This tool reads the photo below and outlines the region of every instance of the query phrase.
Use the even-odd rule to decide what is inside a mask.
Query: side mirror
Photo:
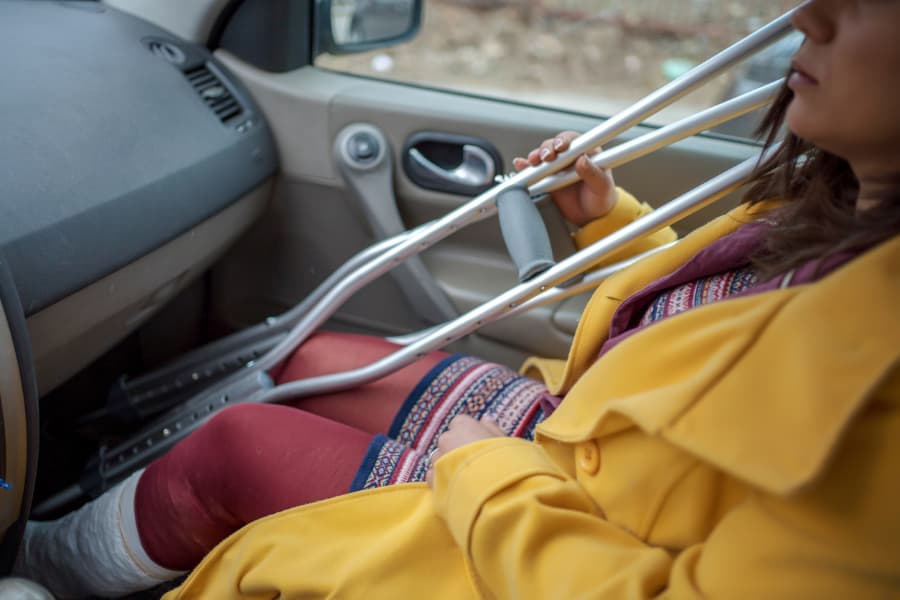
[[[316,53],[345,54],[360,52],[397,44],[413,38],[420,30],[423,7],[423,0],[316,0],[316,12],[317,36]]]

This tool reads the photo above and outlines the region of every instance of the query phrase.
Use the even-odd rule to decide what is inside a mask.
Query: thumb
[[[607,170],[595,164],[588,155],[582,155],[575,162],[576,171],[581,178],[594,192],[605,193],[609,187],[609,175]]]
[[[618,196],[614,193],[614,183],[610,171],[594,164],[585,154],[576,161],[576,171],[583,181],[589,191],[588,195],[582,196],[582,209],[589,220],[595,219],[604,216],[612,209]]]

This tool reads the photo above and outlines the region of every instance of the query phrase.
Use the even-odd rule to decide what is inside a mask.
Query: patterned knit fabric
[[[659,294],[649,306],[640,321],[639,326],[644,326],[649,324],[685,311],[694,307],[715,302],[739,293],[755,284],[757,280],[756,272],[751,267],[743,267],[738,269],[715,274],[671,288]]]
[[[463,413],[478,419],[486,415],[492,415],[507,435],[533,440],[535,426],[544,418],[539,399],[547,392],[545,386],[539,382],[519,375],[508,367],[461,355],[449,357],[434,367],[413,390],[398,414],[387,436],[379,435],[373,441],[351,487],[351,491],[414,481],[423,481],[428,468],[428,456],[435,447],[439,436],[446,430],[453,417]]]

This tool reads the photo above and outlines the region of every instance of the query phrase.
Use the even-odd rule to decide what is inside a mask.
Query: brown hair
[[[784,199],[784,205],[770,216],[774,224],[764,243],[751,258],[763,281],[787,272],[811,260],[824,258],[844,251],[865,249],[900,232],[900,181],[894,182],[893,191],[881,198],[877,206],[861,212],[855,211],[859,185],[847,161],[818,147],[788,132],[776,153],[758,166],[743,201],[752,204],[774,198]],[[794,94],[785,84],[761,123],[757,134],[765,138],[765,147],[770,148],[782,132],[788,107]]]

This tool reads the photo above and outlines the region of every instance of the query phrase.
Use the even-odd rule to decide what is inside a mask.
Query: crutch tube
[[[409,257],[418,253],[463,227],[490,217],[497,211],[496,198],[511,188],[522,187],[523,175],[532,170],[540,170],[561,162],[559,158],[555,162],[527,168],[442,218],[421,226],[405,235],[404,239],[387,248],[368,265],[359,267],[322,294],[319,303],[305,314],[286,338],[256,363],[259,369],[268,369],[280,362],[341,306],[344,301],[365,285]],[[646,155],[664,146],[756,109],[772,100],[782,82],[777,81],[768,85],[622,144],[593,156],[591,160],[604,167],[616,167]],[[540,181],[528,190],[533,195],[561,187],[577,180],[577,175],[573,172],[563,175],[549,188]],[[581,153],[569,156],[570,162]],[[572,147],[565,153],[572,153]]]
[[[591,157],[593,163],[604,168],[614,168],[685,138],[701,132],[765,106],[774,99],[784,82],[783,78],[771,83],[627,142]],[[605,267],[592,271],[578,282],[555,287],[524,303],[507,313],[506,317],[522,313],[539,306],[547,305],[592,289],[605,279],[641,260],[674,245],[676,241]],[[560,189],[578,181],[579,177],[573,170],[565,170],[549,176],[529,188],[529,196],[537,196]],[[421,339],[437,328],[430,327],[422,331],[391,337],[390,341],[404,346]],[[502,228],[503,218],[503,209],[498,198],[498,212]]]
[[[492,321],[552,287],[589,268],[599,260],[634,240],[677,222],[735,190],[749,179],[757,164],[764,161],[778,149],[776,144],[762,155],[747,160],[606,237],[584,250],[569,257],[528,282],[517,286],[449,323],[434,330],[425,337],[372,364],[355,370],[297,381],[259,392],[252,400],[259,402],[279,402],[295,398],[344,390],[376,380],[476,330],[486,322]]]
[[[791,17],[798,8],[794,8],[773,21],[693,68],[683,75],[663,86],[573,141],[565,152],[561,153],[554,163],[563,163],[558,169],[542,171],[534,178],[529,168],[519,173],[530,183],[534,183],[537,179],[569,164],[578,156],[607,142],[620,133],[632,127],[701,86],[710,79],[756,52],[783,37],[792,31]],[[532,167],[537,170],[541,167]]]
[[[589,291],[597,287],[602,281],[644,259],[668,249],[680,242],[676,240],[612,264],[592,270],[587,274],[573,282],[567,282],[563,285],[558,285],[543,292],[503,314],[502,318],[512,317],[538,307],[554,303],[578,294]],[[438,326],[433,326],[417,332],[386,338],[390,342],[405,346],[424,338],[429,334],[437,330]]]
[[[774,99],[784,82],[783,78],[685,118],[590,157],[591,162],[603,168],[615,168],[681,140],[768,105]],[[571,168],[548,176],[530,187],[529,193],[535,196],[560,189],[579,181],[579,176]]]
[[[604,168],[614,168],[627,163],[680,140],[711,128],[764,106],[774,98],[785,80],[781,79],[747,93],[619,145],[591,157],[592,162]],[[358,268],[363,266],[374,257],[397,245],[429,224],[428,223],[383,241],[359,253],[343,265],[324,282],[305,300],[277,319],[284,322],[296,323],[333,288]],[[554,191],[578,181],[578,175],[570,170],[550,175],[529,188],[529,194],[535,196]],[[600,280],[595,274],[578,287],[578,293],[595,285]],[[409,336],[418,337],[421,332],[396,337],[403,340]],[[557,293],[557,300],[571,295]],[[622,269],[632,262],[622,262]],[[285,358],[281,355],[277,360]]]
[[[554,161],[525,169],[429,225],[422,227],[418,232],[373,260],[371,264],[356,271],[327,293],[318,306],[309,312],[290,335],[258,362],[268,368],[276,364],[321,325],[359,288],[379,277],[408,258],[428,248],[463,227],[493,215],[496,210],[496,197],[508,188],[526,186],[569,165],[581,154],[603,144],[697,88],[709,79],[790,32],[793,9],[644,98],[629,108],[575,139],[567,150]]]

